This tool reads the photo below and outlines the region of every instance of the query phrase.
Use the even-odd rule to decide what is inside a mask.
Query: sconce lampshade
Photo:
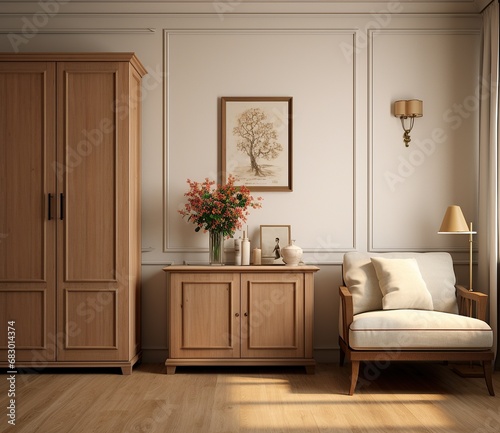
[[[453,205],[448,207],[445,214],[440,228],[438,233],[441,234],[454,233],[454,234],[458,233],[469,234],[471,233],[470,229],[466,221],[460,206]]]
[[[394,103],[394,116],[399,117],[404,117],[406,114],[406,101],[404,100],[399,100]]]
[[[423,115],[423,101],[415,99],[416,100],[410,100],[406,102],[406,115],[412,117],[422,117]]]
[[[415,99],[411,100],[399,100],[394,102],[394,117],[403,117],[405,118],[410,117],[423,117],[423,101]]]

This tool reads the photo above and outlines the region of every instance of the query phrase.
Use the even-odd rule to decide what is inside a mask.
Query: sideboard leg
[[[305,365],[306,374],[315,374],[315,366],[313,365],[307,365],[306,367]]]

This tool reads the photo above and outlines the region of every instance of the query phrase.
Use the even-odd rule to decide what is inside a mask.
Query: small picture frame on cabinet
[[[280,265],[284,264],[281,253],[281,248],[289,245],[291,238],[291,225],[260,225],[260,244],[262,252],[262,265],[272,265],[276,264]]]

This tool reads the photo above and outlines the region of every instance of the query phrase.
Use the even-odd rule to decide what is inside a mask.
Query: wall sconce
[[[403,138],[406,147],[408,147],[411,140],[410,133],[413,127],[415,118],[423,116],[423,101],[415,99],[413,100],[399,100],[394,103],[394,113],[395,117],[399,117],[404,131]],[[407,128],[405,121],[409,118],[409,123]]]

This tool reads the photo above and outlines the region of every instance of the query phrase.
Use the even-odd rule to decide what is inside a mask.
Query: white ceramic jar
[[[294,244],[294,240],[293,239],[289,245],[281,249],[281,254],[283,260],[287,266],[296,266],[300,263],[302,258],[303,252],[302,248]]]

